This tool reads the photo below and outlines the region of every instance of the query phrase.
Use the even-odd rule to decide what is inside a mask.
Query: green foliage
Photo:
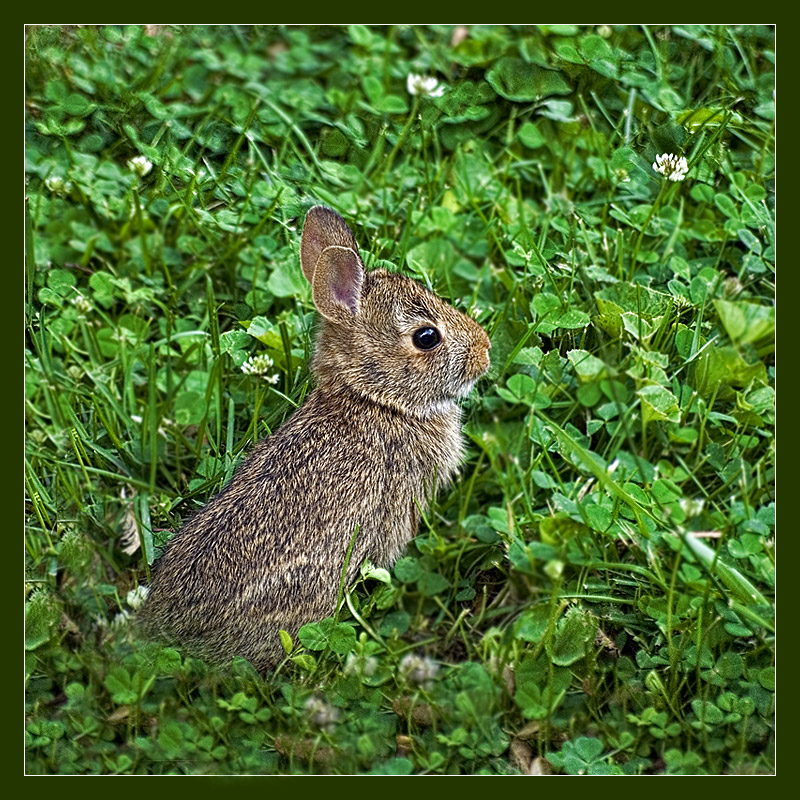
[[[622,774],[622,770],[618,767],[610,766],[601,755],[603,750],[603,743],[596,738],[580,737],[572,741],[566,742],[559,753],[548,753],[547,759],[556,767],[563,769],[567,774],[576,775],[599,775]]]
[[[506,774],[551,769],[570,774],[758,774],[772,771],[774,718],[774,263],[774,30],[765,26],[28,26],[26,46],[26,740],[28,772],[38,774]],[[297,256],[302,215],[316,202],[333,206],[351,222],[368,264],[404,270],[477,318],[492,338],[492,370],[464,405],[470,453],[459,480],[432,508],[413,543],[391,571],[366,563],[335,616],[282,635],[285,661],[265,677],[240,658],[223,670],[143,639],[135,619],[152,563],[183,520],[226,484],[254,443],[280,425],[308,393],[314,312]],[[663,152],[687,158],[687,176],[670,182],[651,166]],[[411,74],[436,77],[426,90],[408,91]]]

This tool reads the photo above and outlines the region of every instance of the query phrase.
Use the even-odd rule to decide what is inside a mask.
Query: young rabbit
[[[460,462],[463,448],[457,399],[465,396],[489,367],[490,340],[480,326],[411,279],[383,270],[365,271],[354,237],[341,216],[319,205],[307,213],[301,240],[301,264],[321,320],[311,367],[318,384],[301,408],[277,431],[257,445],[228,485],[179,531],[155,566],[150,594],[144,608],[144,620],[152,635],[174,642],[211,661],[221,662],[240,654],[263,672],[283,656],[278,630],[285,629],[294,637],[302,624],[333,615],[348,544],[356,533],[345,581],[350,584],[366,558],[375,566],[391,567],[416,532],[420,513],[436,490],[448,485]]]

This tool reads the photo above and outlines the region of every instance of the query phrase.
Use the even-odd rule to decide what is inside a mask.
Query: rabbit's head
[[[473,320],[446,303],[412,279],[384,270],[365,271],[354,237],[343,219],[330,209],[316,205],[306,216],[301,243],[301,262],[304,275],[311,283],[314,303],[323,319],[312,366],[322,388],[347,388],[382,405],[423,418],[451,408],[454,399],[467,395],[477,379],[488,371],[490,342],[484,330]]]

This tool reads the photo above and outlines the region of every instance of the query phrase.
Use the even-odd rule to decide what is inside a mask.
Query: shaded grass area
[[[774,32],[768,26],[354,27],[27,28],[26,581],[27,769],[32,773],[308,773],[445,774],[768,773],[772,770],[774,665]],[[392,574],[366,567],[334,621],[308,625],[275,674],[261,678],[241,659],[222,671],[141,638],[132,623],[152,563],[183,519],[223,486],[252,445],[282,423],[308,392],[314,309],[297,256],[302,216],[317,202],[332,206],[349,221],[370,265],[401,269],[477,319],[492,336],[492,370],[464,405],[470,456],[455,487],[438,501]],[[664,152],[687,159],[685,179],[669,180],[652,166]],[[436,77],[440,90],[409,94],[408,74]]]

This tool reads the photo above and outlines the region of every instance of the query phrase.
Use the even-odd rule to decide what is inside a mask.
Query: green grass
[[[336,773],[495,774],[544,771],[578,773],[770,773],[773,769],[774,613],[774,30],[768,27],[274,27],[165,28],[27,28],[26,581],[27,763],[28,773]],[[226,482],[254,443],[278,427],[306,396],[314,312],[297,260],[304,211],[317,202],[332,206],[349,221],[370,265],[402,269],[476,317],[492,336],[492,370],[464,405],[470,456],[452,490],[440,497],[392,574],[373,570],[348,592],[337,619],[307,626],[276,674],[262,678],[240,659],[223,671],[141,638],[132,622],[136,589],[172,532]],[[662,152],[687,158],[687,178],[669,182],[651,167]],[[407,74],[435,75],[446,89],[441,98],[407,94]],[[253,356],[268,356],[265,378],[241,370]],[[143,176],[134,171],[136,155],[153,165]]]

